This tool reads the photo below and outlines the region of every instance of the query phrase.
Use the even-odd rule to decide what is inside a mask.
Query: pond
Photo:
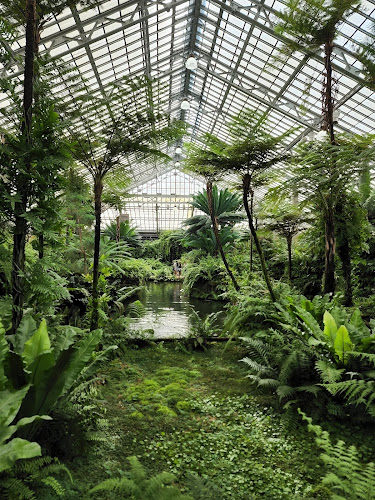
[[[134,330],[143,330],[152,329],[156,338],[160,338],[183,337],[187,335],[189,328],[189,316],[194,309],[204,321],[209,313],[222,311],[225,303],[214,301],[207,301],[190,298],[184,295],[182,282],[174,282],[172,283],[149,283],[141,293],[139,299],[144,305],[146,309],[146,314],[140,318],[134,319],[131,328]]]

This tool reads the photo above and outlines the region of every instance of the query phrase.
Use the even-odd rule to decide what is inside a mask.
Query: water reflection
[[[134,319],[132,326],[132,330],[142,330],[153,329],[156,338],[182,337],[186,336],[189,329],[189,315],[194,308],[202,319],[212,312],[217,312],[223,310],[223,303],[199,300],[186,297],[183,292],[183,287],[181,282],[174,283],[152,283],[148,284],[145,290],[141,293],[140,300],[146,307],[146,313],[142,318]]]

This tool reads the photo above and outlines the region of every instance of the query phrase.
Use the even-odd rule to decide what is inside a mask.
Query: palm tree
[[[188,172],[192,172],[205,178],[206,184],[207,206],[211,221],[212,229],[214,233],[217,247],[227,272],[236,290],[239,291],[239,286],[229,266],[220,240],[219,231],[219,226],[218,221],[215,215],[213,196],[213,183],[217,181],[220,177],[220,172],[222,171],[221,158],[222,151],[227,146],[223,141],[210,134],[206,134],[203,138],[205,146],[201,148],[192,144],[186,144],[188,155],[185,161],[185,168]]]
[[[208,254],[213,255],[218,253],[218,249],[216,240],[214,232],[212,227],[200,229],[198,232],[190,233],[186,234],[183,242],[186,247],[190,247],[198,249],[203,251]],[[230,227],[226,226],[220,230],[219,236],[221,244],[224,250],[240,238],[240,234],[235,231]]]
[[[141,238],[139,234],[136,229],[130,225],[129,221],[124,221],[126,222],[121,222],[118,227],[117,222],[112,222],[109,226],[108,225],[102,233],[107,236],[112,240],[117,241],[122,241],[128,243],[129,247],[136,248],[140,247],[141,243]]]
[[[322,105],[323,113],[322,130],[327,131],[332,145],[336,144],[333,115],[334,105],[333,91],[332,62],[334,41],[338,33],[338,27],[353,10],[360,4],[360,0],[287,0],[285,12],[277,14],[281,19],[274,31],[289,37],[284,39],[284,44],[282,48],[282,55],[288,57],[302,48],[313,53],[320,49],[324,49],[324,78],[322,90]],[[326,238],[324,288],[325,293],[334,293],[335,287],[335,265],[334,260],[336,243],[335,236],[335,230],[334,211],[328,205],[325,220],[325,237]]]
[[[151,157],[166,161],[171,158],[160,150],[162,145],[175,141],[182,136],[185,130],[185,125],[181,122],[170,120],[169,116],[161,112],[160,105],[153,96],[155,82],[146,77],[142,77],[135,80],[125,79],[114,84],[112,91],[103,100],[95,96],[95,101],[88,102],[85,95],[80,105],[76,101],[76,110],[77,120],[76,127],[71,128],[72,139],[75,143],[75,150],[74,155],[79,164],[89,172],[92,177],[93,185],[95,220],[94,258],[92,296],[93,305],[92,310],[91,329],[97,328],[98,320],[98,289],[101,221],[102,199],[104,180],[108,177],[119,177],[119,181],[126,175],[128,167],[124,164],[131,157],[136,161]],[[103,118],[103,109],[110,113],[110,118],[106,122]]]

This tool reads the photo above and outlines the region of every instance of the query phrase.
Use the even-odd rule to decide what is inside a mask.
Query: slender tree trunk
[[[251,233],[250,238],[250,271],[252,274],[253,270],[253,237]],[[253,218],[253,213],[254,195],[254,191],[255,190],[251,189],[250,194],[250,208],[251,218]]]
[[[324,285],[323,290],[325,294],[328,293],[334,294],[336,285],[335,278],[335,254],[336,246],[335,231],[334,216],[334,212],[331,207],[326,215],[325,226],[325,264],[324,281]]]
[[[38,255],[39,259],[42,259],[44,256],[44,233],[40,234],[38,238],[39,242],[39,248]]]
[[[324,129],[329,133],[330,141],[332,145],[336,145],[335,138],[333,120],[333,111],[334,103],[332,91],[332,80],[333,82],[332,73],[332,58],[333,40],[330,40],[325,43],[324,48],[325,55],[324,59],[325,71],[325,79],[323,93],[323,114],[324,118],[323,125]]]
[[[334,209],[332,205],[332,194],[330,194],[330,200],[328,200],[329,208],[326,215],[325,226],[325,260],[324,283],[323,292],[334,294],[336,285],[335,278],[335,254],[336,240],[335,236]],[[325,43],[324,48],[325,55],[324,59],[325,71],[325,79],[323,93],[323,117],[324,115],[323,127],[329,134],[331,144],[336,145],[333,122],[333,110],[332,79],[332,59],[333,40],[330,40]],[[332,176],[336,165],[332,165]]]
[[[90,330],[94,330],[98,328],[99,316],[99,300],[98,291],[99,269],[100,245],[101,217],[101,202],[103,187],[103,180],[101,174],[98,174],[94,181],[94,192],[95,214],[95,226],[94,249],[93,277],[92,298],[92,314]]]
[[[344,239],[340,245],[338,245],[338,252],[342,265],[343,272],[345,283],[344,305],[347,307],[353,306],[353,300],[352,277],[352,269],[350,251],[348,240]]]
[[[231,279],[236,290],[238,291],[240,288],[230,268],[226,259],[225,254],[221,242],[218,229],[218,223],[214,213],[213,201],[212,188],[212,182],[208,181],[206,185],[207,197],[208,202],[208,206],[213,227],[213,229],[218,249],[223,262],[228,274]]]
[[[248,219],[250,231],[257,249],[260,260],[262,270],[264,278],[272,300],[274,302],[276,302],[276,297],[273,290],[271,282],[269,277],[267,268],[262,248],[255,229],[253,222],[253,220],[248,201],[248,198],[250,190],[250,176],[246,173],[243,178],[243,202]]]
[[[27,208],[29,177],[19,172],[17,182],[17,192],[21,196],[21,200],[15,203],[14,214],[15,212],[15,218],[13,241],[12,274],[12,333],[15,333],[21,321],[23,315],[24,297],[24,282],[23,275],[25,268],[25,251],[27,227],[25,216]],[[36,7],[35,0],[26,0],[26,33],[24,83],[23,104],[23,118],[21,126],[21,131],[25,138],[26,143],[29,147],[31,143],[32,109],[33,97],[34,59],[35,28],[36,24]],[[30,169],[30,159],[27,155],[25,159],[24,168],[27,173]]]
[[[291,235],[288,235],[286,239],[287,239],[288,255],[288,278],[290,283],[292,283],[292,241],[293,235],[289,234]]]
[[[121,213],[120,211],[119,215],[116,220],[116,242],[119,243],[120,241],[120,219]]]

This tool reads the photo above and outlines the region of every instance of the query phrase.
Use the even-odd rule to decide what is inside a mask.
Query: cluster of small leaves
[[[281,432],[278,417],[267,407],[255,407],[253,400],[249,396],[237,397],[221,397],[214,395],[209,398],[196,399],[192,407],[194,414],[189,416],[189,429],[184,430],[176,429],[170,433],[161,433],[158,438],[150,442],[145,440],[141,444],[145,447],[144,456],[153,461],[163,459],[173,473],[183,477],[187,471],[198,473],[204,478],[209,479],[222,490],[220,498],[227,499],[259,498],[265,496],[270,499],[290,499],[300,495],[305,499],[313,487],[308,482],[316,479],[315,473],[306,459],[306,454],[302,442],[299,446]]]

